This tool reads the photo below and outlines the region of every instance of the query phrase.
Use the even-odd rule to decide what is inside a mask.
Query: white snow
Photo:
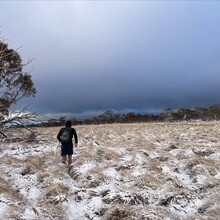
[[[220,156],[220,122],[189,122],[187,123],[163,123],[86,126],[77,126],[76,129],[79,135],[79,147],[75,149],[73,167],[69,170],[60,162],[59,153],[59,148],[55,151],[57,144],[56,135],[60,128],[37,128],[41,134],[36,141],[31,143],[1,143],[0,148],[0,219],[12,219],[16,216],[21,219],[31,220],[36,219],[58,219],[81,220],[94,219],[92,220],[113,219],[119,216],[123,219],[152,219],[156,220],[163,219],[168,220],[179,219],[183,220],[194,219],[217,219],[220,214],[219,198],[220,194],[220,170],[219,166]]]
[[[1,198],[0,196],[0,219],[4,219],[5,214],[7,211],[9,204],[8,206],[7,202],[5,198]]]
[[[83,173],[85,173],[92,169],[96,167],[95,163],[87,162],[81,166],[78,170],[78,172]]]

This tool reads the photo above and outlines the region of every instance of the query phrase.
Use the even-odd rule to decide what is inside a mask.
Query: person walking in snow
[[[79,146],[78,145],[78,137],[75,129],[71,127],[72,125],[71,121],[69,120],[67,120],[65,124],[65,127],[61,128],[57,136],[58,141],[61,142],[61,151],[62,163],[66,164],[65,163],[67,162],[69,166],[70,165],[72,164],[73,146],[73,138],[74,136],[75,143],[75,147]]]

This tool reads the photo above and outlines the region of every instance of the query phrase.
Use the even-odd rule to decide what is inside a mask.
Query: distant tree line
[[[194,109],[182,108],[175,110],[171,108],[167,108],[161,113],[157,115],[151,114],[139,114],[131,112],[125,114],[121,114],[115,113],[111,110],[109,110],[98,116],[96,116],[90,119],[80,120],[75,119],[71,119],[73,125],[95,125],[102,124],[125,123],[132,123],[155,122],[174,122],[189,121],[198,120],[207,121],[216,120],[220,120],[220,105],[215,105],[208,107],[197,107]],[[58,119],[51,119],[47,121],[35,126],[63,126],[66,120],[65,117],[61,117]]]

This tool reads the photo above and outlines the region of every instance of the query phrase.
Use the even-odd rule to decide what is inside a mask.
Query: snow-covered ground
[[[79,147],[75,149],[73,166],[69,170],[60,162],[58,142],[56,136],[60,128],[36,128],[40,134],[35,142],[25,143],[0,143],[0,219],[25,219],[29,220],[40,219],[84,220],[88,219],[99,220],[133,219],[164,220],[209,220],[220,219],[220,122],[189,122],[187,123],[165,123],[121,124],[89,126],[76,126],[79,138]]]

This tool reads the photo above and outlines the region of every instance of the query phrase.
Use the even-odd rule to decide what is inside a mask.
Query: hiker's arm
[[[75,145],[77,148],[78,144],[78,137],[75,129],[74,129],[73,133],[75,141]]]
[[[60,136],[61,134],[61,130],[60,130],[57,136],[58,141],[61,142]]]

